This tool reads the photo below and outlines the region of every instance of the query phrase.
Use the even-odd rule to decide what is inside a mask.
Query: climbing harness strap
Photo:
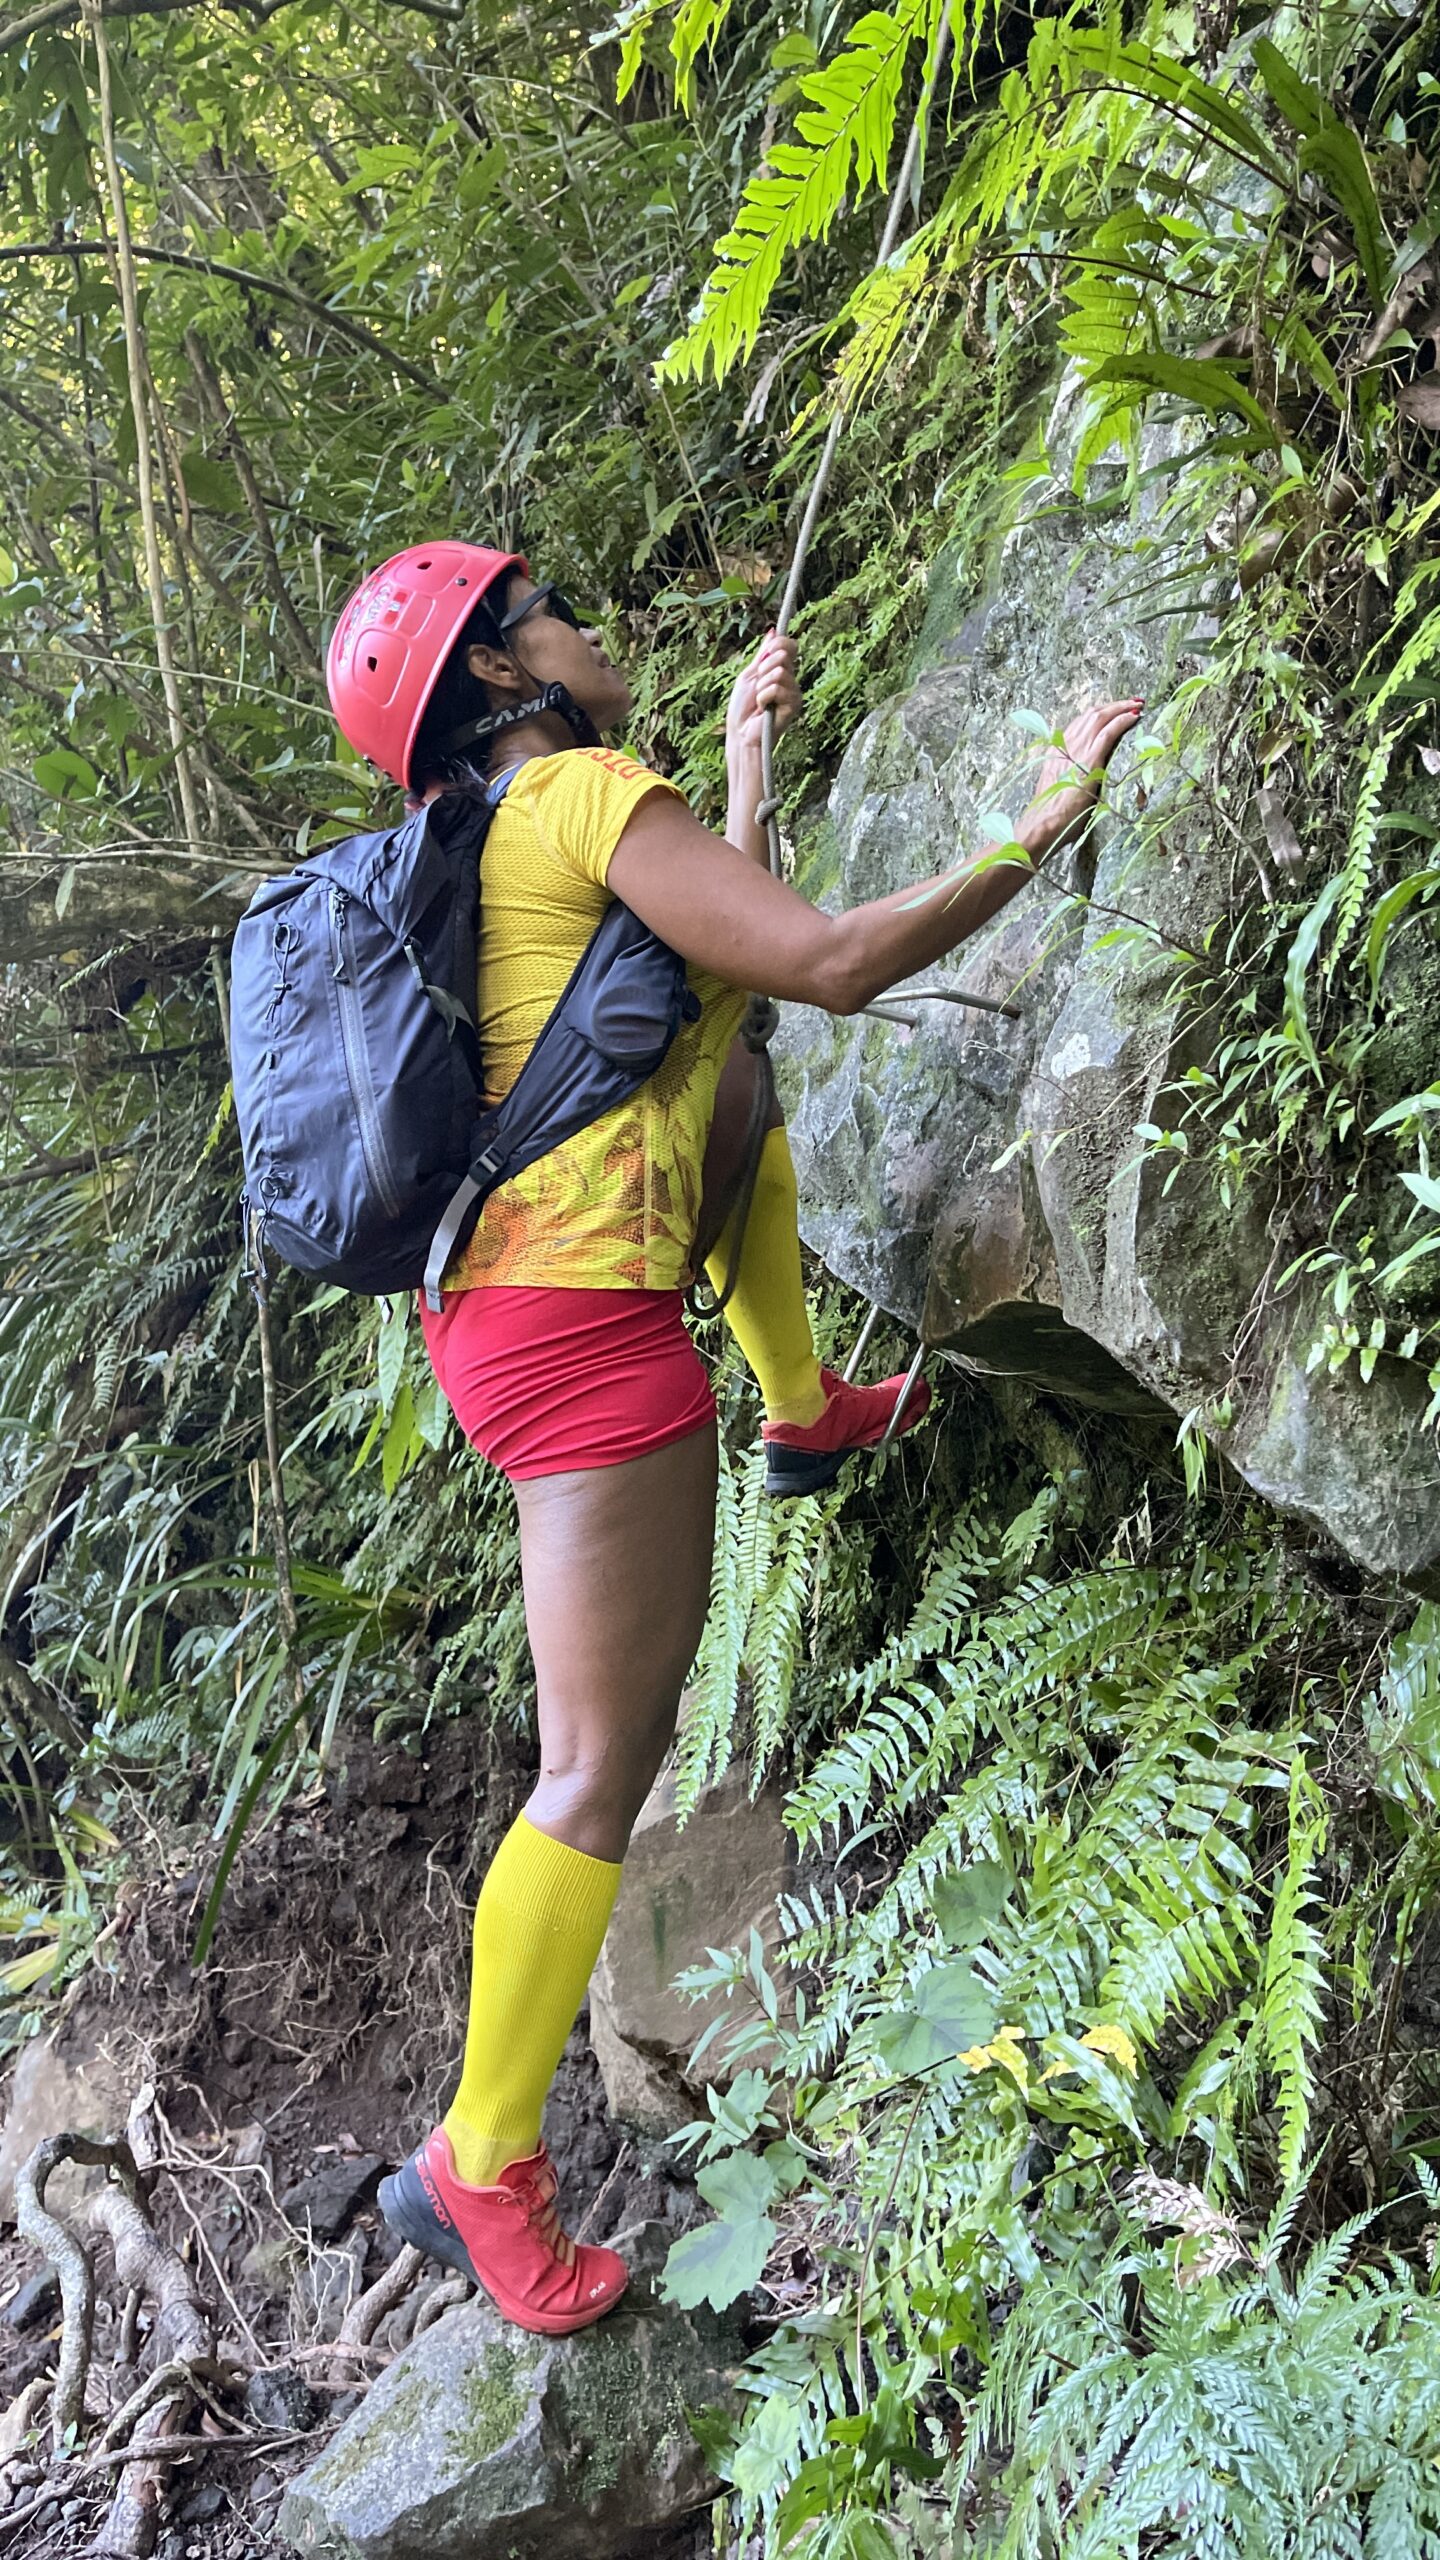
[[[774,1071],[763,1017],[757,1015],[754,1037],[749,1012],[740,1036],[757,1058],[746,1131],[738,1161],[724,1183],[704,1199],[691,1257],[693,1276],[686,1298],[692,1314],[707,1319],[725,1310],[738,1281],[745,1234],[766,1135],[773,1121],[777,1099]],[[735,1240],[723,1286],[717,1292],[705,1278],[705,1268],[734,1220]],[[751,998],[751,1009],[768,1005],[770,1014],[777,1012],[767,999]]]

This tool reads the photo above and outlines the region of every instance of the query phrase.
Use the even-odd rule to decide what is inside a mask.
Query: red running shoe
[[[869,1388],[847,1384],[833,1371],[821,1368],[821,1378],[828,1398],[821,1416],[808,1427],[785,1423],[763,1425],[762,1436],[768,1457],[764,1491],[773,1497],[817,1493],[834,1481],[850,1453],[877,1445],[884,1437],[906,1381],[900,1374]],[[908,1397],[897,1428],[905,1432],[921,1419],[932,1400],[929,1384],[920,1377]]]
[[[467,2184],[457,2176],[449,2136],[438,2126],[398,2172],[381,2182],[378,2204],[390,2228],[411,2245],[446,2262],[482,2287],[507,2319],[527,2330],[550,2335],[568,2334],[598,2321],[620,2299],[628,2279],[624,2261],[612,2250],[575,2243],[560,2227],[555,2174],[543,2142],[533,2155],[510,2164],[493,2187]]]

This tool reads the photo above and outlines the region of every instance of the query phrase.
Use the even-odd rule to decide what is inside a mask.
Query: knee
[[[592,1839],[606,1842],[591,1853],[618,1860],[675,1734],[676,1704],[637,1717],[625,1731],[598,1738],[578,1735],[555,1737],[544,1750],[535,1796],[543,1811],[547,1827],[560,1827],[577,1847]]]

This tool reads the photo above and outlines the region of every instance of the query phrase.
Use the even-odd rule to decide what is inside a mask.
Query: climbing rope
[[[746,1220],[775,1088],[769,1047],[780,1018],[773,1000],[757,994],[751,998],[740,1036],[759,1061],[745,1148],[737,1181],[717,1211],[715,1228],[728,1228],[731,1238],[725,1287],[697,1304],[706,1315],[718,1312],[728,1300],[738,1274]],[[808,492],[775,625],[777,636],[787,636],[802,594],[807,561],[829,485],[845,421],[844,403],[837,395],[820,458]],[[1018,1008],[1003,1001],[942,987],[904,988],[863,1008],[866,1015],[916,1029],[916,1017],[905,1008],[925,1001],[948,1003],[1018,1019]],[[776,878],[784,876],[775,770],[776,720],[773,707],[766,707],[761,724],[762,792],[755,820],[766,829],[770,869]],[[923,137],[924,117],[917,113],[891,198],[872,274],[881,272],[892,257],[915,179]],[[922,1338],[879,1449],[883,1452],[893,1439],[923,1361],[925,1346]],[[931,74],[932,97],[938,90],[949,47],[950,31],[948,12],[938,28]],[[874,1304],[843,1375],[848,1383],[854,1377],[880,1311]]]
[[[819,462],[809,490],[775,626],[777,637],[787,636],[802,593],[806,565],[828,487],[845,422],[843,402],[837,397]],[[916,172],[923,136],[924,118],[916,114],[891,200],[872,274],[877,274],[887,265],[894,250]],[[762,798],[756,810],[756,821],[767,828],[770,866],[775,877],[782,876],[782,855],[774,765],[776,734],[774,707],[765,709],[762,725]],[[950,43],[948,11],[938,29],[932,74],[932,94],[937,90]]]

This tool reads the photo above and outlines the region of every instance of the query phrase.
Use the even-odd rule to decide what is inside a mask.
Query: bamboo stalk
[[[271,1535],[276,1568],[276,1602],[296,1712],[304,1710],[306,1691],[300,1658],[288,1522],[279,1436],[277,1380],[267,1274],[256,1221],[252,1212],[246,1218],[246,1256],[256,1304],[266,1462],[270,1501]],[[227,1059],[230,1051],[230,1007],[223,962],[218,947],[212,945],[210,960]]]
[[[191,847],[201,843],[198,807],[166,606],[164,573],[159,541],[146,393],[146,368],[139,312],[137,281],[122,174],[117,154],[108,38],[98,0],[81,0],[95,48],[102,155],[114,233],[113,256],[122,310],[129,393],[136,438],[136,474],[142,525],[147,590],[185,832]]]

